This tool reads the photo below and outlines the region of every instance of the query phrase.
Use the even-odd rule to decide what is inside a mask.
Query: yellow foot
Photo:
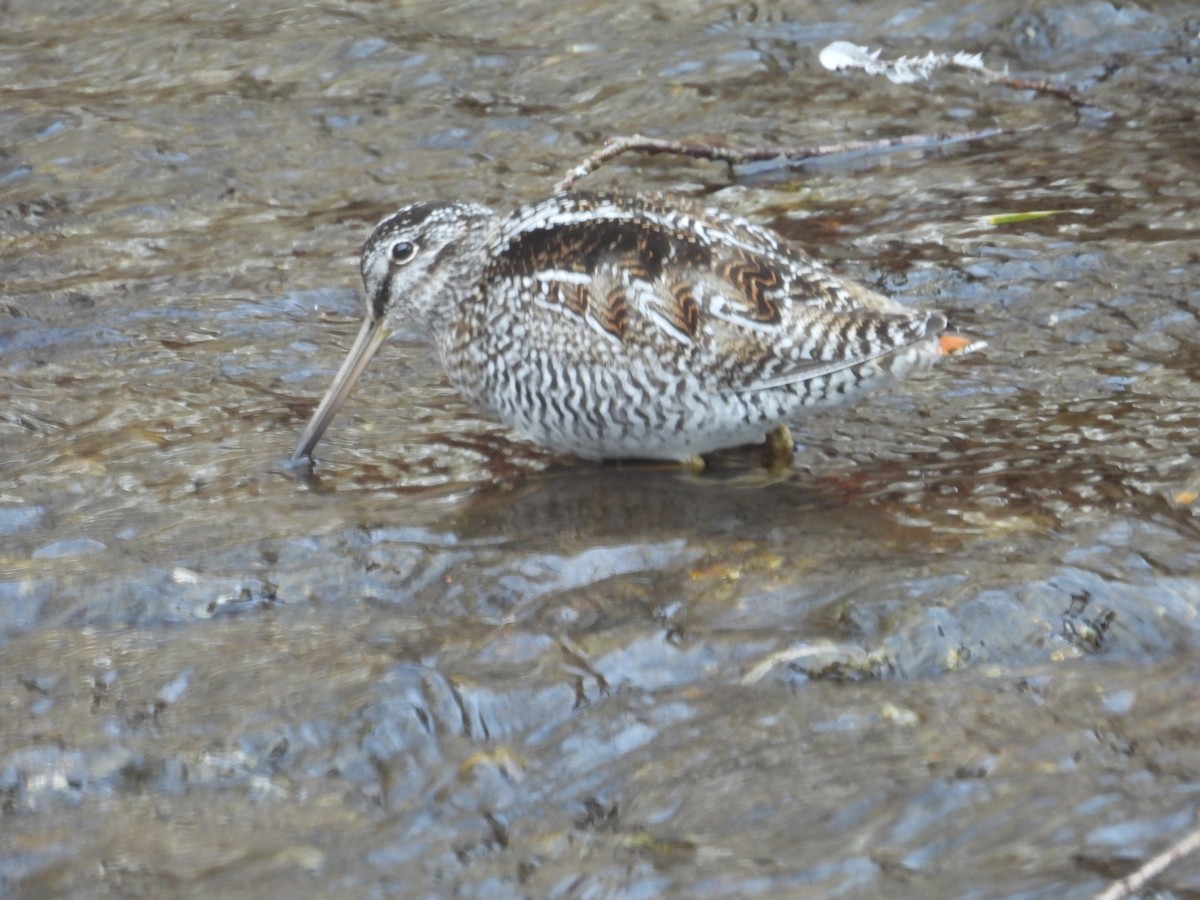
[[[792,458],[794,449],[794,440],[786,424],[781,424],[766,435],[765,454],[765,466],[773,472],[788,468]]]

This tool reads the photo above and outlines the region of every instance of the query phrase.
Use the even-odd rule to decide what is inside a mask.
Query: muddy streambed
[[[1195,133],[1200,20],[1190,4],[1078,2],[657,4],[336,3],[8,3],[0,47],[0,894],[13,897],[186,896],[1091,896],[1192,828],[1200,798],[1200,561],[1197,450],[1200,421],[1200,192]],[[583,187],[668,191],[746,215],[800,241],[850,275],[913,304],[942,308],[990,348],[838,412],[795,424],[799,452],[786,473],[766,474],[751,454],[726,453],[708,474],[584,465],[525,445],[460,402],[423,346],[387,346],[322,444],[315,478],[299,479],[282,465],[358,325],[357,252],[370,225],[402,202],[456,196],[504,207],[542,196],[565,170],[609,135],[637,133],[744,143],[809,144],[994,127],[1035,128],[982,141],[733,171],[712,163],[633,155],[604,166]],[[833,39],[883,48],[886,57],[940,50],[981,52],[990,66],[1074,86],[1095,108],[944,73],[914,85],[823,70],[816,54]],[[1200,891],[1200,862],[1175,865],[1155,884],[1179,896]]]

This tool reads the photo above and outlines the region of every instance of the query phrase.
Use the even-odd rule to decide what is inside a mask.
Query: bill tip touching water
[[[725,448],[762,442],[770,432],[808,411],[848,402],[886,381],[984,346],[982,341],[956,332],[940,312],[912,309],[832,272],[796,245],[741,218],[714,209],[698,210],[655,196],[563,192],[503,215],[475,203],[434,201],[408,205],[380,222],[365,243],[361,265],[367,313],[351,349],[297,444],[292,463],[306,462],[374,355],[394,330],[432,342],[452,383],[472,403],[522,436],[546,448],[594,460],[630,458],[682,460]]]

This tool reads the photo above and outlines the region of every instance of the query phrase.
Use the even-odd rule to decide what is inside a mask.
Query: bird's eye
[[[404,264],[412,260],[416,254],[417,248],[416,244],[406,241],[398,241],[391,246],[390,253],[391,260],[395,263],[400,264]]]

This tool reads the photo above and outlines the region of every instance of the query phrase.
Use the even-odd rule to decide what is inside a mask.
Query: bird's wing
[[[597,194],[563,194],[515,211],[502,225],[493,240],[485,281],[520,293],[528,346],[554,344],[544,348],[580,360],[620,365],[632,358],[672,356],[722,389],[736,392],[769,389],[824,376],[887,354],[939,332],[947,324],[941,314],[910,311],[887,298],[837,276],[789,242],[734,216],[714,211],[695,212],[664,204],[655,198]],[[511,315],[512,299],[503,306],[503,316]],[[511,322],[496,321],[494,327],[514,327]]]

